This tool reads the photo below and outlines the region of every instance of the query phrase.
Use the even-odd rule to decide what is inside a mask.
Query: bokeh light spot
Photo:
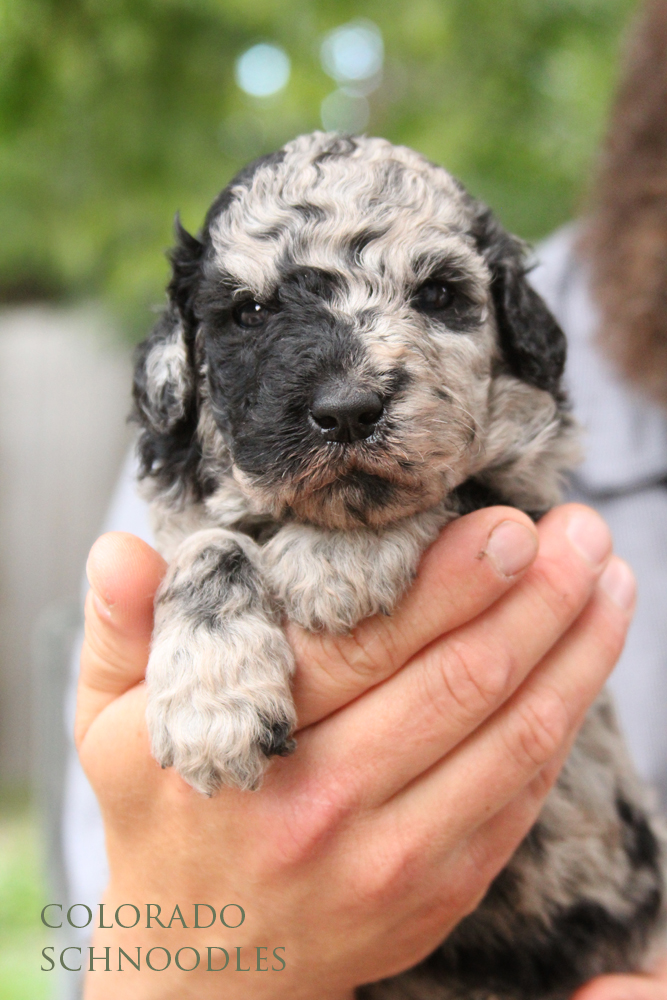
[[[244,92],[255,97],[265,97],[276,93],[285,87],[289,79],[290,73],[290,60],[284,50],[274,44],[260,43],[250,48],[237,59],[235,70],[235,78],[238,85]]]
[[[321,59],[323,68],[327,74],[340,83],[350,83],[368,80],[378,75],[382,68],[384,56],[384,46],[381,32],[373,22],[366,20],[356,20],[343,25],[326,34],[321,46]]]

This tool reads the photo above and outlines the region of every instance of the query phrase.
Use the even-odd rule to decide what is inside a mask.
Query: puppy
[[[391,612],[415,575],[420,556],[445,524],[461,514],[496,503],[512,504],[537,518],[559,500],[560,474],[575,460],[576,440],[561,384],[565,355],[564,334],[526,280],[522,246],[451,175],[410,150],[379,139],[316,134],[301,137],[244,169],[214,201],[198,239],[178,227],[168,308],[138,353],[134,388],[143,487],[150,498],[157,542],[170,565],[156,599],[155,629],[148,671],[148,721],[154,757],[208,795],[223,783],[256,789],[270,756],[292,752],[295,715],[290,689],[293,659],[280,624],[284,616],[310,630],[348,631],[366,616]],[[540,819],[476,911],[418,968],[360,991],[367,998],[564,998],[597,972],[638,968],[662,918],[661,848],[624,752],[609,704],[603,696],[591,712]]]

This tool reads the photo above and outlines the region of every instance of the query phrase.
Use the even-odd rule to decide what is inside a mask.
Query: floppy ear
[[[563,332],[543,301],[526,280],[525,247],[519,240],[505,231],[488,208],[480,204],[474,227],[478,248],[483,255],[491,272],[492,280],[491,289],[496,313],[501,349],[512,373],[518,378],[555,396],[561,396],[560,383],[565,364],[566,342]]]
[[[134,398],[134,418],[141,426],[139,450],[143,475],[150,474],[166,482],[183,469],[183,461],[190,465],[196,424],[196,410],[194,390],[194,340],[196,332],[194,305],[204,248],[203,244],[184,230],[177,216],[176,223],[176,245],[170,256],[173,272],[168,288],[169,303],[167,308],[149,336],[136,350],[133,392]]]
[[[139,422],[145,427],[149,427],[160,433],[168,432],[185,418],[193,392],[193,344],[196,328],[193,305],[204,247],[200,241],[186,232],[176,217],[176,244],[170,255],[173,274],[168,286],[169,305],[148,337],[138,348],[135,357],[134,396]]]

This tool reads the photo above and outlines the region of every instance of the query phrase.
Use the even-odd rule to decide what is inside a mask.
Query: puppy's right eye
[[[233,310],[233,318],[238,325],[248,328],[254,328],[262,326],[267,320],[270,314],[270,310],[261,304],[251,299],[240,304]]]
[[[453,304],[454,294],[451,286],[444,281],[433,279],[424,283],[417,291],[413,300],[413,304],[418,310],[429,313],[435,313],[443,311]]]

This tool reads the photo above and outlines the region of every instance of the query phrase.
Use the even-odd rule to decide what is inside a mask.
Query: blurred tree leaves
[[[187,227],[197,229],[209,202],[237,168],[251,158],[320,125],[320,101],[336,87],[319,66],[319,46],[326,31],[354,17],[371,18],[383,32],[386,54],[383,84],[372,96],[369,131],[413,146],[459,175],[474,193],[491,202],[509,227],[534,240],[577,211],[615,80],[619,41],[634,7],[630,0],[271,0],[0,0],[0,296],[6,300],[34,296],[61,298],[100,296],[121,313],[128,328],[138,331],[147,326],[146,307],[161,300],[167,272],[163,251],[170,244],[173,215],[178,208]],[[276,41],[290,56],[293,72],[285,90],[272,98],[252,99],[234,84],[235,58],[256,41]]]

